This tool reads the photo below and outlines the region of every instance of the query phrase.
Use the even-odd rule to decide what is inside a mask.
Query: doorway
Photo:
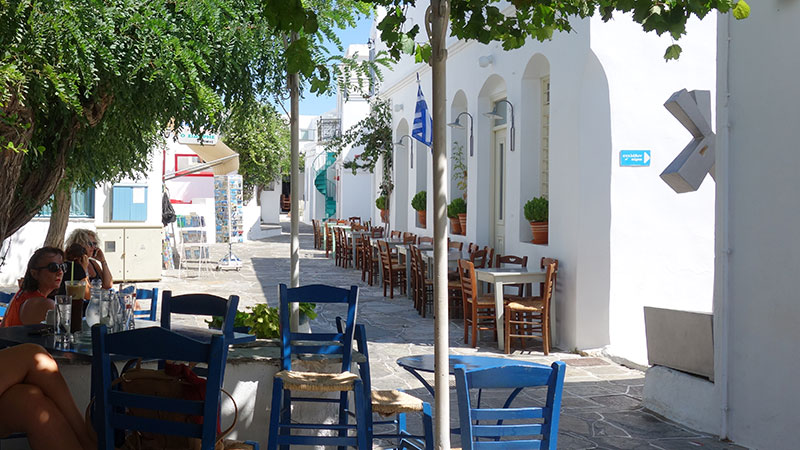
[[[505,225],[506,177],[506,126],[495,127],[493,140],[492,169],[492,184],[493,188],[492,201],[492,221],[491,244],[494,249],[496,254],[504,254]]]

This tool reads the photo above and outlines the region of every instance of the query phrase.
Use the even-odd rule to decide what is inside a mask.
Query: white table
[[[498,342],[498,346],[500,350],[504,350],[504,304],[503,297],[504,285],[508,284],[529,283],[540,283],[545,281],[546,272],[540,271],[529,271],[525,268],[486,268],[482,269],[475,269],[476,280],[494,284],[494,291],[496,311],[496,318]],[[551,334],[555,335],[555,325],[554,312],[555,308],[550,307],[550,316]]]

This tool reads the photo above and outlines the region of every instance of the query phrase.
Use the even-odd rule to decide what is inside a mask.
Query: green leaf
[[[739,0],[736,4],[733,9],[733,15],[737,20],[741,20],[747,18],[750,14],[750,8],[748,4],[743,0]]]
[[[400,37],[400,46],[403,52],[407,54],[414,54],[415,48],[415,44],[414,40],[407,35],[403,33]]]
[[[664,57],[665,60],[675,60],[679,59],[682,49],[679,45],[675,44],[674,44],[667,48]]]

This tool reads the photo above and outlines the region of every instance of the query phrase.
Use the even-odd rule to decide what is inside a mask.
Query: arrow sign
[[[649,167],[651,158],[651,150],[620,150],[620,167]]]

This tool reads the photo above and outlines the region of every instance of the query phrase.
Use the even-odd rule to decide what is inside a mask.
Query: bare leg
[[[87,426],[71,395],[70,391],[54,360],[42,347],[31,344],[22,344],[0,351],[0,367],[4,368],[0,376],[0,396],[4,395],[7,390],[18,384],[26,384],[35,386],[50,400],[72,429],[73,433],[85,448],[93,447],[93,441],[89,436]],[[9,408],[5,414],[13,414],[14,410]]]
[[[33,450],[63,449],[68,450],[84,450],[89,447],[84,447],[78,440],[72,428],[56,405],[37,387],[29,384],[16,384],[5,391],[0,397],[0,417],[2,424],[3,434],[10,432],[23,432],[27,434],[28,442]]]

